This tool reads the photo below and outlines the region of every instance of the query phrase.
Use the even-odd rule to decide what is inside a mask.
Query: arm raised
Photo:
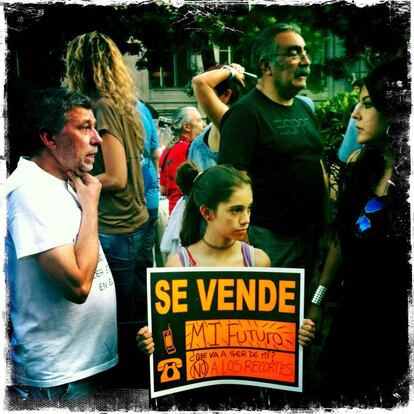
[[[223,100],[227,101],[231,96],[226,97],[225,92],[222,99],[216,94],[215,87],[222,82],[228,79],[231,74],[228,69],[221,68],[208,71],[196,76],[192,80],[192,85],[196,98],[204,112],[214,125],[218,128],[222,117],[228,109],[228,105]],[[232,66],[235,70],[235,79],[241,83],[244,87],[244,74],[243,76],[244,69],[239,65],[233,64]],[[231,90],[229,88],[227,93],[231,94]]]

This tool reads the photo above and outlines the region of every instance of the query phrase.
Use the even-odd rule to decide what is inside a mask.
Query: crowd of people
[[[161,154],[152,115],[138,96],[119,49],[109,37],[96,31],[79,35],[68,44],[65,61],[67,88],[50,88],[38,94],[28,110],[27,144],[18,164],[6,182],[7,207],[6,268],[9,306],[13,391],[23,400],[71,401],[90,397],[114,375],[126,379],[131,368],[137,376],[141,367],[131,364],[136,355],[150,355],[157,348],[147,324],[146,270],[155,265],[153,251],[157,238],[166,267],[281,267],[305,269],[305,317],[296,338],[307,353],[323,330],[324,307],[333,285],[339,286],[338,306],[316,369],[322,378],[319,398],[326,406],[349,404],[390,407],[408,398],[409,378],[408,306],[411,284],[408,180],[410,172],[409,139],[410,94],[407,59],[401,58],[383,63],[361,80],[359,102],[351,116],[355,149],[347,158],[340,183],[335,215],[330,216],[329,178],[325,172],[323,147],[315,121],[313,102],[297,95],[306,85],[311,63],[299,26],[279,23],[260,31],[252,51],[258,83],[249,91],[245,91],[245,70],[240,64],[217,65],[191,79],[198,106],[211,122],[206,126],[202,115],[194,105],[177,108],[171,119],[172,138]],[[288,401],[287,392],[272,392],[264,388],[229,385],[225,390],[210,386],[210,392],[187,391],[163,400],[167,407],[217,409],[221,397],[239,407],[280,408]],[[163,238],[156,237],[160,195],[168,200],[168,221]],[[319,247],[329,239],[327,253]]]

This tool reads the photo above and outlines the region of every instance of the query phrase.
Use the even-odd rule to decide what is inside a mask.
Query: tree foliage
[[[5,5],[7,28],[7,43],[12,68],[16,57],[13,53],[18,52],[20,72],[36,86],[47,86],[59,84],[64,72],[62,56],[66,43],[78,34],[94,30],[99,30],[109,35],[123,51],[142,56],[137,65],[138,69],[146,68],[149,61],[163,62],[169,52],[184,49],[202,54],[204,67],[212,66],[212,46],[216,44],[233,46],[237,60],[251,70],[250,51],[257,33],[265,27],[278,21],[293,21],[300,25],[311,52],[322,51],[328,30],[344,39],[345,54],[331,61],[316,63],[310,82],[314,89],[318,89],[318,80],[326,73],[338,78],[347,78],[346,64],[364,56],[382,59],[408,43],[410,2],[405,0],[397,2],[385,2],[368,7],[361,7],[345,2],[301,6],[265,5],[250,5],[245,3],[219,2],[185,3],[180,9],[161,1],[147,1],[140,4],[126,4],[115,6],[57,4],[23,5]]]
[[[327,164],[329,166],[337,161],[337,152],[341,143],[342,143],[349,119],[358,101],[358,93],[339,93],[330,99],[317,105],[316,112],[315,114],[318,127],[327,158]]]
[[[145,1],[139,4],[106,5],[58,3],[34,4],[6,3],[4,9],[6,22],[7,72],[7,83],[8,137],[10,142],[20,142],[22,133],[20,127],[24,118],[23,104],[32,89],[59,86],[64,77],[65,70],[63,56],[68,41],[80,34],[96,30],[105,33],[113,39],[122,52],[140,56],[137,69],[147,68],[150,61],[162,64],[170,53],[182,49],[198,53],[202,56],[204,69],[214,64],[213,45],[232,46],[235,52],[234,60],[251,70],[250,53],[254,39],[263,28],[278,21],[291,21],[300,25],[312,56],[323,55],[328,30],[344,39],[345,50],[344,55],[328,61],[314,59],[308,85],[312,91],[321,90],[323,75],[330,75],[338,79],[350,77],[346,66],[362,56],[374,64],[388,55],[395,54],[397,50],[406,47],[409,37],[410,0],[383,2],[370,7],[358,7],[354,4],[343,2],[301,6],[265,5],[250,5],[245,2],[204,1],[199,3],[192,1],[178,8],[160,1]],[[15,146],[12,150],[18,152]]]

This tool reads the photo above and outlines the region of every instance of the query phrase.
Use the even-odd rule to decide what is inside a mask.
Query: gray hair
[[[251,59],[251,67],[256,69],[256,73],[260,78],[261,74],[261,63],[265,60],[269,61],[272,54],[277,53],[277,46],[274,40],[276,36],[280,33],[288,31],[292,31],[300,35],[301,34],[301,30],[299,26],[293,23],[277,23],[261,31],[256,40],[252,50]]]
[[[170,129],[171,129],[173,137],[167,146],[171,147],[177,143],[181,134],[183,129],[184,123],[191,121],[191,111],[197,108],[191,106],[183,106],[176,109],[173,114],[172,117]]]

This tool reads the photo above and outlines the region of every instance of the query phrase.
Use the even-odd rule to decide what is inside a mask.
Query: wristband
[[[324,297],[326,293],[327,289],[325,286],[321,285],[319,285],[316,290],[311,300],[311,303],[316,305],[319,306],[320,306]]]
[[[224,69],[225,69],[229,71],[230,73],[229,79],[231,80],[232,79],[236,76],[237,72],[238,71],[234,68],[230,66],[226,65],[225,65],[221,68]]]

